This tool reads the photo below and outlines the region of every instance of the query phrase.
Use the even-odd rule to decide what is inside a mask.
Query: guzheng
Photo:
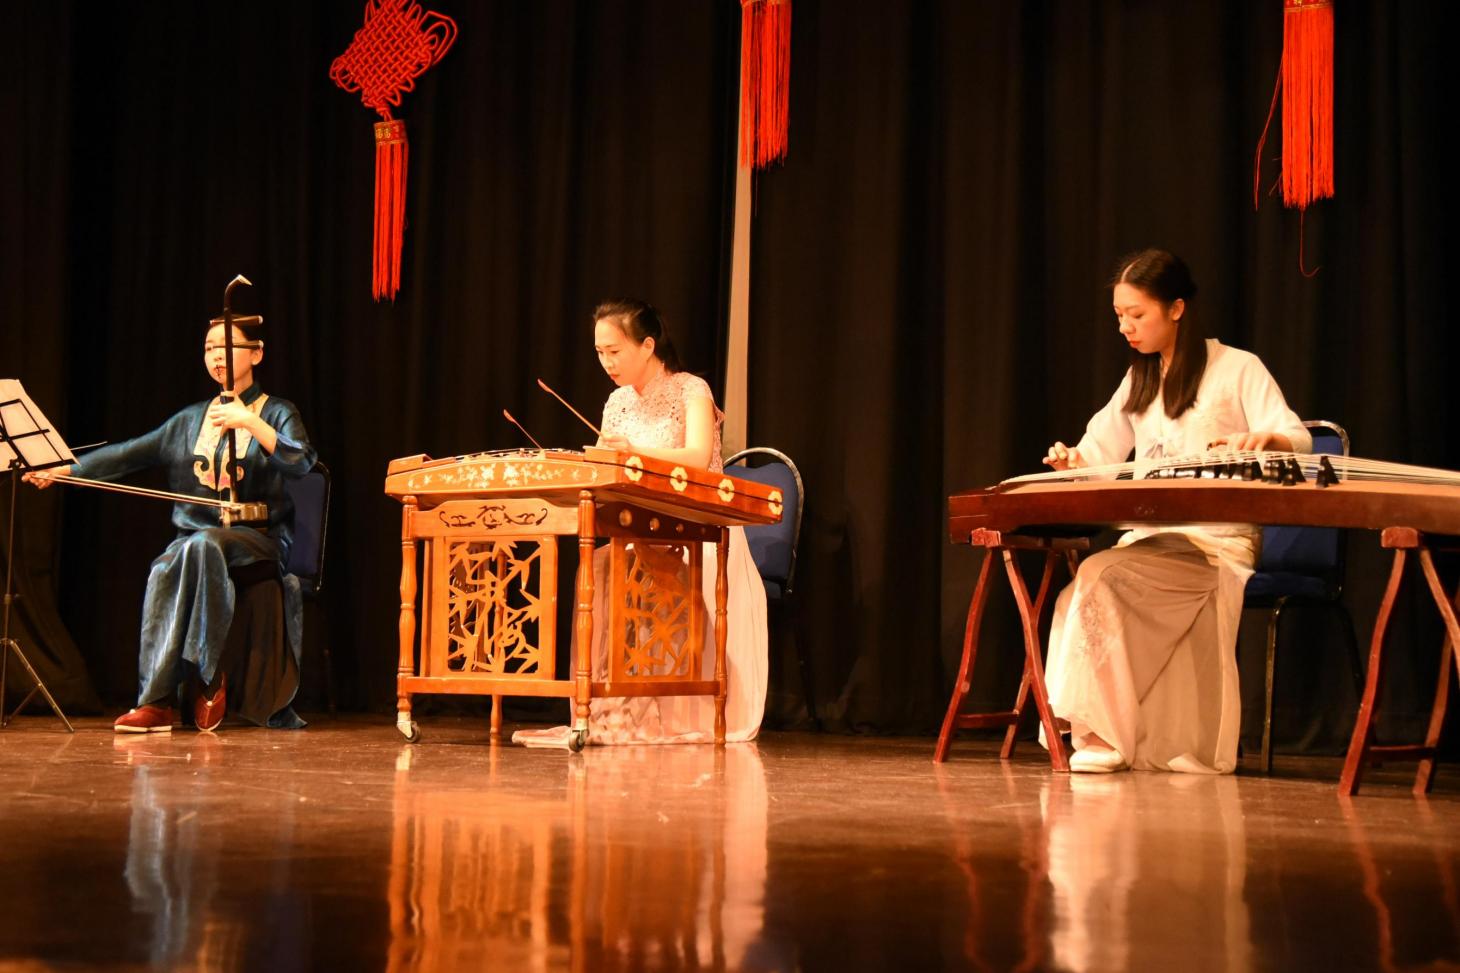
[[[1142,469],[1130,464],[1035,474],[949,496],[950,539],[988,549],[970,607],[960,671],[935,753],[935,761],[945,760],[953,732],[960,727],[1007,726],[1002,757],[1011,755],[1020,714],[1031,694],[1051,744],[1050,757],[1056,770],[1067,769],[1056,723],[1044,690],[1037,629],[1057,561],[1073,562],[1087,541],[1074,535],[1105,525],[1253,524],[1309,526],[1379,530],[1383,547],[1395,551],[1390,578],[1375,621],[1365,688],[1339,787],[1345,796],[1357,792],[1366,763],[1382,760],[1419,760],[1413,791],[1423,794],[1430,786],[1452,671],[1460,676],[1460,626],[1455,615],[1460,593],[1445,590],[1433,563],[1432,548],[1453,548],[1460,533],[1460,472],[1335,455],[1246,453],[1177,460]],[[1373,729],[1384,666],[1385,635],[1410,553],[1415,554],[1447,632],[1429,730],[1423,744],[1375,745]],[[967,714],[961,709],[977,649],[978,633],[995,551],[1003,561],[1023,623],[1026,658],[1024,675],[1013,711]],[[1039,549],[1046,557],[1037,595],[1031,598],[1013,555],[1017,549]]]
[[[589,699],[602,696],[703,695],[716,699],[716,743],[724,740],[727,530],[731,526],[777,523],[782,513],[781,492],[763,484],[628,453],[590,447],[586,451],[526,450],[481,453],[438,460],[419,454],[390,462],[384,492],[403,503],[397,727],[409,741],[420,738],[410,710],[414,692],[492,695],[492,737],[500,736],[502,697],[519,695],[566,697],[574,706],[572,748],[579,749],[587,740]],[[575,653],[567,678],[556,674],[558,537],[578,538],[580,564],[575,587]],[[608,657],[603,673],[592,672],[588,647],[593,644],[594,550],[598,539],[609,540]],[[704,649],[703,546],[714,544],[719,568],[714,614],[715,668],[713,680],[696,670]]]
[[[953,542],[966,543],[977,528],[1005,533],[1038,532],[1051,527],[1135,523],[1150,525],[1237,523],[1379,529],[1401,525],[1434,534],[1460,534],[1460,473],[1340,456],[1285,454],[1280,458],[1286,469],[1295,462],[1302,477],[1270,474],[1273,455],[1245,453],[1232,462],[1188,461],[1164,466],[1139,479],[1107,478],[1132,472],[1132,464],[1015,478],[990,488],[956,493],[949,497],[949,531]],[[1337,482],[1321,478],[1326,462]],[[1263,474],[1245,479],[1255,461]]]

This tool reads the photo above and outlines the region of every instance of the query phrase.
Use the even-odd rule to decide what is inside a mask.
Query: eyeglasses
[[[254,350],[263,348],[263,341],[251,340],[249,341],[233,341],[233,348],[236,350]],[[211,354],[216,350],[226,350],[226,344],[215,344],[211,342],[207,342],[204,346],[205,355]]]

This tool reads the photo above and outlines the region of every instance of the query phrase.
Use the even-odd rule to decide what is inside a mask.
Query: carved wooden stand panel
[[[704,647],[704,606],[702,590],[702,548],[698,545],[633,543],[615,538],[610,547],[610,577],[619,583],[610,612],[615,622],[611,630],[609,683],[621,683],[627,680],[697,679],[700,675],[691,664],[700,658]]]
[[[553,660],[548,654],[555,643],[557,588],[557,537],[551,536],[481,540],[443,538],[432,545],[429,577],[446,579],[436,597],[423,674],[444,676],[449,674],[499,676],[552,674]]]

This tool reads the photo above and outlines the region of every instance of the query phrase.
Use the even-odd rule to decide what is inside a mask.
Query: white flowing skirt
[[[768,677],[768,639],[765,588],[752,558],[742,527],[731,527],[728,555],[726,742],[743,742],[755,739],[763,717]],[[711,743],[714,739],[714,699],[706,696],[669,696],[661,697],[611,697],[591,700],[588,743],[602,745],[676,743]],[[594,680],[606,678],[608,667],[608,634],[609,548],[602,547],[594,555],[595,588],[592,668]],[[715,665],[714,613],[717,566],[713,545],[705,544],[702,594],[706,603],[704,647],[696,678],[713,680]],[[513,743],[541,747],[566,747],[571,731],[570,725],[540,730],[519,730],[512,735]]]
[[[1127,534],[1118,546],[1088,558],[1056,601],[1046,666],[1047,689],[1054,714],[1070,721],[1073,746],[1078,750],[1095,734],[1119,751],[1132,768],[1197,773],[1228,773],[1235,769],[1241,716],[1235,649],[1244,588],[1256,557],[1253,534],[1166,530]]]

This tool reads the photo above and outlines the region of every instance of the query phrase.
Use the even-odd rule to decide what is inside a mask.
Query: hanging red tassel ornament
[[[400,286],[400,260],[403,246],[408,148],[404,122],[397,120],[375,122],[376,164],[374,202],[374,225],[372,259],[373,275],[373,295],[377,301],[386,296],[394,298]]]
[[[1260,192],[1261,154],[1279,98],[1283,92],[1283,136],[1281,186],[1284,205],[1302,210],[1315,200],[1334,196],[1333,145],[1334,37],[1334,13],[1331,0],[1284,0],[1284,42],[1279,74],[1268,118],[1258,145],[1254,186],[1254,205],[1256,209]]]
[[[357,32],[348,49],[331,63],[330,78],[346,92],[361,92],[361,101],[384,119],[375,125],[376,157],[373,257],[373,293],[376,300],[395,297],[400,287],[400,265],[404,231],[408,148],[404,122],[393,118],[390,107],[400,107],[402,94],[415,88],[415,79],[440,60],[451,47],[457,35],[457,24],[446,15],[424,10],[413,0],[366,0],[363,28]]]
[[[785,158],[788,144],[788,111],[791,17],[791,0],[742,0],[742,43],[740,124],[740,166],[761,169]]]

